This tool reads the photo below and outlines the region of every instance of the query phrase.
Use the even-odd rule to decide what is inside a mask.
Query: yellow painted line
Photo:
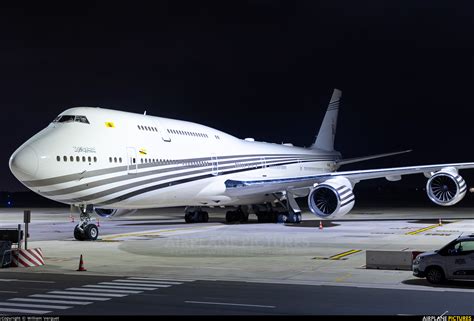
[[[332,256],[330,257],[314,257],[313,259],[331,260],[338,260],[345,257],[362,251],[363,250],[356,250],[352,249],[354,250],[349,250]]]
[[[350,250],[345,252],[329,257],[331,258],[328,259],[333,260],[338,260],[349,255],[354,254],[362,251],[360,250]]]
[[[110,240],[118,238],[127,237],[139,236],[158,235],[162,233],[189,230],[202,229],[206,229],[211,226],[219,226],[217,225],[209,225],[205,227],[194,227],[182,228],[162,230],[150,231],[134,232],[119,234],[103,236],[101,240]]]
[[[353,275],[349,273],[348,273],[343,276],[339,277],[334,280],[337,282],[341,282],[351,277]]]
[[[432,225],[424,228],[409,232],[405,233],[405,235],[415,235],[421,233],[425,231],[439,227],[441,226],[438,224],[435,225]]]

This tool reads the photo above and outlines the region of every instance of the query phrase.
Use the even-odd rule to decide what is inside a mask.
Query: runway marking
[[[17,291],[0,291],[0,293],[20,293]]]
[[[52,312],[53,311],[35,310],[18,309],[4,308],[0,308],[0,312],[14,312],[18,313],[35,314],[43,314]]]
[[[144,292],[142,291],[137,291],[113,289],[99,289],[87,288],[83,287],[81,288],[68,288],[65,290],[72,291],[89,291],[96,292],[111,293],[115,293],[136,294]]]
[[[68,295],[66,294],[79,295],[85,295],[95,296],[102,297],[100,296],[107,297],[124,297],[128,295],[124,294],[106,294],[90,292],[84,292],[66,291],[52,291],[47,293],[56,294],[63,294]]]
[[[353,249],[328,257],[315,257],[312,259],[325,260],[339,260],[344,258],[350,255],[361,252],[363,250],[357,250]]]
[[[439,227],[441,226],[437,224],[435,225],[433,225],[423,228],[413,231],[405,233],[405,235],[415,235],[421,233],[425,231]]]
[[[45,281],[33,280],[29,280],[11,279],[0,279],[0,282],[19,282],[36,283],[57,283],[54,281]]]
[[[150,288],[138,287],[120,286],[101,285],[85,285],[82,287],[87,288],[99,288],[110,289],[114,289],[121,290],[119,289],[128,290],[144,290],[146,291],[155,290],[158,288]]]
[[[165,281],[169,281],[186,282],[193,282],[196,280],[188,279],[178,279],[160,278],[154,278],[136,277],[130,277],[127,279],[140,280],[148,280]]]
[[[170,285],[156,284],[150,285],[135,283],[126,283],[127,285],[143,287],[149,287],[162,288],[166,288],[172,286]],[[98,284],[110,285],[114,285],[118,286],[125,285],[124,283],[112,282],[101,282]]]
[[[9,299],[9,301],[13,301],[30,302],[52,303],[61,304],[81,305],[82,305],[92,304],[93,302],[80,301],[76,301],[56,300],[42,299],[22,298],[12,298],[14,299]]]
[[[251,307],[270,308],[276,308],[276,306],[263,305],[245,304],[230,303],[220,302],[215,302],[197,301],[184,301],[185,303],[196,304],[201,304],[216,305],[220,305],[239,306]]]
[[[14,303],[4,302],[0,302],[0,306],[4,306],[21,307],[43,308],[50,309],[65,309],[72,308],[72,306],[65,306],[53,305],[49,305],[21,303]]]
[[[40,294],[33,294],[35,295],[30,295],[30,297],[39,298],[48,298],[69,299],[73,299],[75,300],[80,299],[96,301],[106,301],[111,299],[112,298],[95,297],[91,297],[79,298],[76,296],[60,295]]]
[[[112,240],[118,238],[127,237],[142,236],[146,236],[150,235],[155,236],[159,235],[162,233],[166,233],[179,231],[196,230],[200,229],[202,230],[209,229],[213,227],[225,227],[224,225],[216,224],[214,225],[210,225],[195,227],[180,228],[172,229],[154,230],[138,232],[134,232],[118,234],[104,236],[103,235],[102,240]]]
[[[158,284],[162,284],[177,285],[184,284],[181,282],[163,281],[147,280],[127,280],[120,279],[112,281],[115,282],[123,282],[124,284],[128,283],[153,284],[151,285]]]

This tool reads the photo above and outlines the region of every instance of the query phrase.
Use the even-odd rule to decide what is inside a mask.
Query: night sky
[[[44,2],[28,5],[13,1],[0,5],[0,104],[2,112],[0,163],[0,190],[17,191],[26,190],[8,170],[8,158],[21,143],[43,128],[65,109],[75,106],[97,106],[185,120],[205,124],[241,138],[250,137],[264,141],[308,146],[313,142],[334,87],[343,91],[335,146],[346,158],[413,148],[412,154],[350,166],[346,169],[453,162],[474,161],[472,116],[474,80],[474,4],[460,1],[261,1],[169,1],[158,1],[146,6],[138,1],[129,1],[128,5],[106,2],[80,1],[74,5],[66,1],[45,6]]]

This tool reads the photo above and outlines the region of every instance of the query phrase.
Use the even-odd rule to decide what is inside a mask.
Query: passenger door
[[[137,172],[137,160],[136,149],[133,147],[127,147],[127,173],[130,174],[136,174]]]
[[[211,156],[211,160],[212,172],[211,170],[212,175],[217,176],[219,173],[219,167],[218,160],[217,156]]]

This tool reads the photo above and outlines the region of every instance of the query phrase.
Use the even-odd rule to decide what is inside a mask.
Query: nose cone
[[[10,158],[9,165],[10,169],[14,175],[16,177],[20,180],[30,180],[34,178],[38,170],[38,156],[34,149],[28,145],[21,147],[13,153],[13,154]]]

